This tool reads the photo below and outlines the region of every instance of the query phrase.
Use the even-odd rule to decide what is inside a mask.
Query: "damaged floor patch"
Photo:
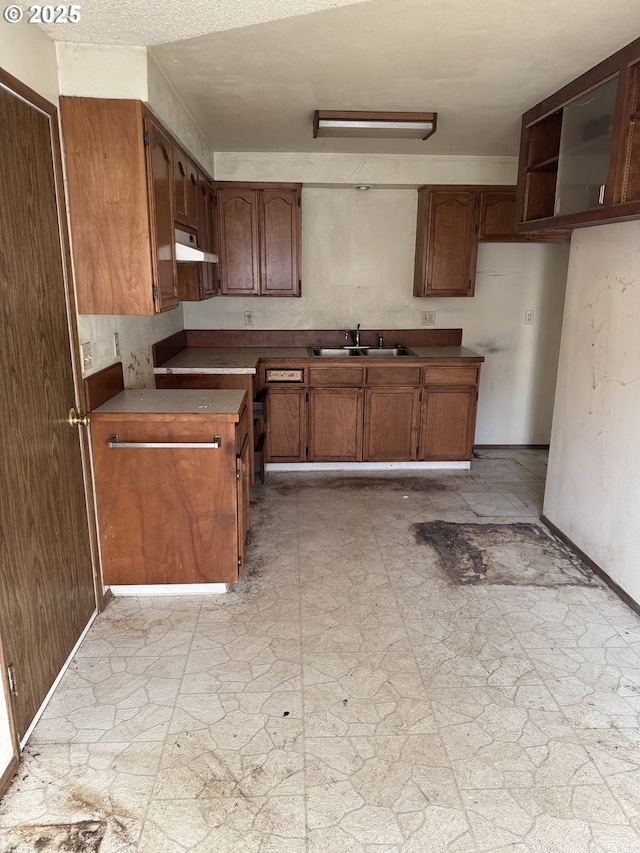
[[[602,586],[601,582],[592,571],[558,540],[552,537],[541,527],[532,523],[490,524],[458,523],[435,521],[414,525],[417,541],[433,548],[437,554],[442,568],[453,582],[460,585],[485,584],[526,585],[549,587],[565,585]]]
[[[51,853],[98,853],[106,830],[106,824],[101,821],[88,820],[73,823],[55,824],[46,825],[18,826],[10,830],[3,849],[7,853],[33,853],[33,851],[45,851]]]

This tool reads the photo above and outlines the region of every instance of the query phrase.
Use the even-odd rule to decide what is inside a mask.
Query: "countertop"
[[[313,363],[336,362],[324,357],[310,356],[307,347],[256,347],[220,348],[192,347],[186,349],[153,370],[157,374],[255,374],[259,359],[301,360],[306,359]],[[370,359],[369,363],[378,364],[382,361],[395,363],[414,362],[418,358],[425,361],[446,359],[484,361],[484,357],[464,347],[441,346],[415,347],[409,347],[416,356],[396,357]],[[364,357],[357,363],[366,363],[368,358]]]
[[[240,413],[246,392],[242,390],[225,390],[141,389],[122,391],[91,413],[90,417],[105,414],[125,414],[129,413],[164,414],[231,415],[237,417]]]

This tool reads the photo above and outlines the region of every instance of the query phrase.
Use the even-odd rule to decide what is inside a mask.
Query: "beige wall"
[[[29,25],[24,17],[20,23],[10,24],[0,18],[0,66],[52,103],[57,103],[59,92],[58,74],[55,44],[39,26]]]
[[[568,276],[566,300],[544,514],[640,604],[640,444],[638,440],[640,421],[640,284],[640,221],[575,230],[573,237]]]
[[[346,328],[360,322],[365,329],[420,327],[421,311],[436,310],[437,327],[462,327],[464,344],[486,356],[483,364],[476,441],[485,444],[547,443],[549,439],[568,252],[566,245],[487,244],[480,246],[475,298],[421,299],[412,296],[417,200],[416,189],[374,189],[364,192],[345,187],[304,187],[302,193],[302,299],[224,298],[183,305],[185,328],[244,328],[244,311],[252,311],[257,328]],[[454,175],[447,170],[448,158],[434,158],[434,163],[413,163],[413,158],[402,158],[410,162],[393,166],[394,179],[402,168],[404,178],[428,173],[434,181],[447,182],[463,175],[468,182],[509,181],[513,173],[513,161],[485,164],[480,160],[454,164]],[[313,163],[314,177],[336,178],[336,164]],[[368,164],[369,173],[388,177],[388,157]],[[536,312],[535,326],[524,326],[524,311],[533,308]],[[281,170],[273,171],[266,167],[269,179],[291,177]],[[254,179],[258,174],[250,160],[248,171]],[[234,167],[234,177],[248,177]]]

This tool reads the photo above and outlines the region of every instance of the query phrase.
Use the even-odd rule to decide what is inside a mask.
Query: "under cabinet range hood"
[[[177,262],[195,262],[218,263],[218,255],[203,251],[198,248],[196,236],[188,232],[179,229],[175,229],[175,256]]]

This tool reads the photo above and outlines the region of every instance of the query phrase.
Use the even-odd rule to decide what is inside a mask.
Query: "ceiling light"
[[[368,185],[356,185],[355,189],[356,188],[358,190],[365,191],[370,189],[370,186]]]
[[[437,113],[388,112],[336,111],[314,111],[313,138],[322,137],[399,138],[420,139],[425,140],[435,132]]]

